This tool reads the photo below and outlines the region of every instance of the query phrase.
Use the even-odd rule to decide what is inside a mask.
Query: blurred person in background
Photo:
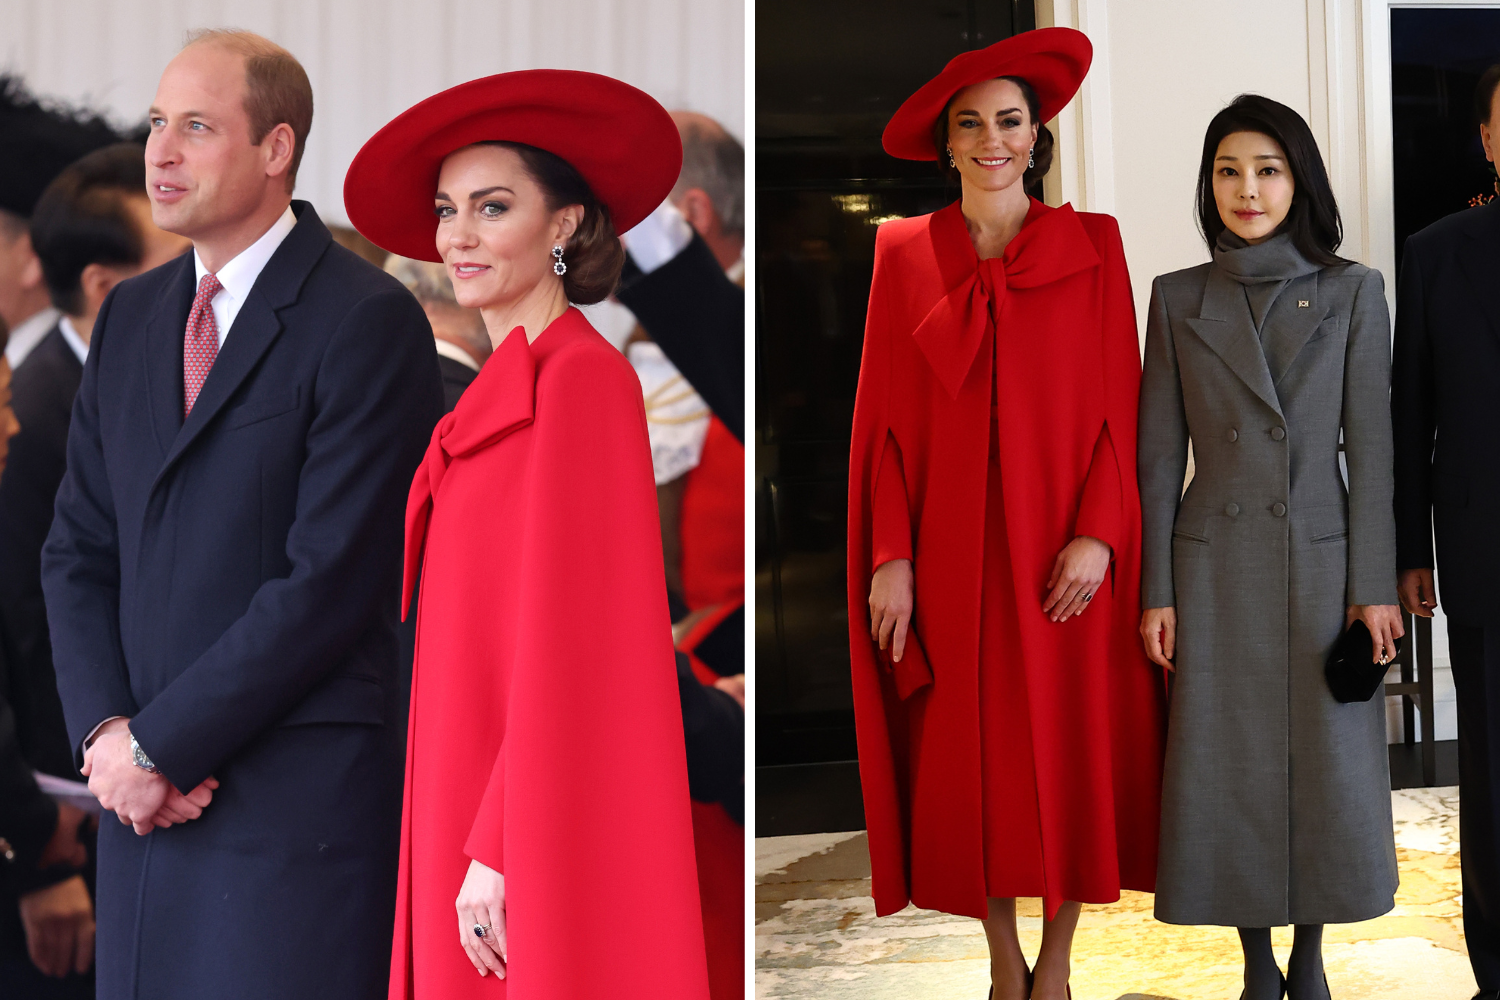
[[[9,460],[0,481],[0,643],[9,671],[3,695],[11,707],[20,746],[30,767],[67,780],[82,781],[74,763],[56,684],[41,584],[40,554],[51,523],[56,492],[63,476],[70,416],[95,318],[108,292],[120,281],[178,256],[191,245],[185,238],[161,231],[151,221],[142,144],[120,143],[91,152],[57,176],[38,200],[30,223],[30,239],[59,319],[12,375],[13,410],[23,430],[11,441]],[[17,912],[29,940],[43,933],[24,907]],[[93,996],[92,976],[77,986],[78,995]],[[61,805],[68,823],[77,828],[76,808]],[[5,921],[16,908],[14,899],[4,899]],[[92,924],[92,909],[74,919]]]
[[[415,260],[392,254],[387,256],[384,268],[410,291],[422,307],[432,328],[444,390],[444,412],[451,412],[492,351],[480,311],[459,306],[443,264]]]
[[[700,888],[712,994],[716,1000],[743,997],[744,703],[744,447],[731,427],[743,427],[743,396],[721,390],[718,377],[742,369],[743,325],[722,324],[711,303],[743,301],[744,153],[740,143],[713,119],[694,112],[672,112],[684,150],[682,170],[665,204],[626,240],[638,259],[670,251],[676,255],[621,296],[640,305],[664,333],[660,344],[656,327],[637,324],[625,351],[641,381],[652,448],[686,740]],[[707,401],[673,361],[677,360],[711,385]]]
[[[88,861],[86,814],[78,807],[59,803],[40,790],[18,736],[15,717],[5,693],[9,690],[4,644],[0,641],[0,885],[7,897],[18,900],[16,908],[6,902],[0,936],[0,1000],[82,1000],[93,996],[92,960],[95,924],[89,888],[81,871]],[[4,475],[10,442],[21,429],[11,404],[11,373],[8,361],[0,352],[0,475]],[[8,329],[0,318],[0,350],[6,346]]]
[[[98,113],[45,105],[29,93],[20,79],[0,73],[0,318],[11,331],[6,355],[13,373],[58,320],[58,313],[51,305],[38,258],[33,250],[28,228],[31,214],[44,189],[61,170],[87,152],[118,141],[121,137]]]
[[[107,815],[99,831],[97,984],[100,1000],[260,1000],[267,997],[366,1000],[385,988],[399,829],[401,750],[389,721],[396,705],[398,588],[404,492],[442,403],[427,319],[400,283],[334,242],[311,204],[291,198],[312,118],[313,94],[305,72],[290,52],[249,31],[196,31],[163,71],[152,105],[145,160],[153,221],[193,241],[193,253],[117,285],[96,319],[68,438],[67,464],[42,565],[55,668],[73,751]]]
[[[679,111],[672,114],[684,146],[684,167],[670,197],[644,221],[621,237],[629,254],[615,297],[631,311],[651,338],[712,409],[735,439],[743,441],[744,413],[744,298],[742,253],[744,228],[743,147],[715,121],[697,113]]]

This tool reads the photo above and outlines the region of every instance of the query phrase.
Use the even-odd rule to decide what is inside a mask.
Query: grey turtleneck
[[[1253,246],[1226,228],[1218,239],[1213,255],[1215,265],[1242,286],[1251,312],[1256,332],[1264,341],[1264,320],[1280,293],[1292,279],[1321,270],[1320,266],[1309,261],[1296,249],[1289,235],[1283,233]]]

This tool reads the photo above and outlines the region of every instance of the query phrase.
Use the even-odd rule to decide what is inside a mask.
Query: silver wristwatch
[[[162,773],[161,769],[155,765],[141,747],[132,732],[130,739],[131,750],[134,764],[154,774]]]

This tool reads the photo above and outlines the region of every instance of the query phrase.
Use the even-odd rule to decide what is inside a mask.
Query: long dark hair
[[[1023,191],[1041,201],[1043,180],[1053,161],[1054,137],[1045,124],[1039,120],[1040,104],[1036,91],[1028,81],[1019,76],[1003,76],[996,78],[1014,83],[1021,92],[1031,122],[1037,124],[1038,130],[1032,157],[1035,165],[1026,169],[1023,174]],[[946,178],[957,184],[960,180],[959,170],[948,163],[949,114],[956,94],[947,103],[933,125],[932,136],[939,168]]]
[[[1200,229],[1211,253],[1225,228],[1212,190],[1217,150],[1224,138],[1236,132],[1254,132],[1270,136],[1284,151],[1294,183],[1293,204],[1275,234],[1288,233],[1294,246],[1307,260],[1325,266],[1349,262],[1335,253],[1343,240],[1341,218],[1319,149],[1307,123],[1296,111],[1283,104],[1255,94],[1241,94],[1210,121],[1204,141],[1197,187],[1197,207]]]

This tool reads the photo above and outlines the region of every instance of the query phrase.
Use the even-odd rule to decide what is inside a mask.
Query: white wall
[[[394,115],[439,90],[473,78],[510,70],[545,67],[587,70],[618,77],[650,93],[668,107],[698,110],[715,118],[742,139],[745,125],[745,0],[375,0],[8,0],[0,0],[0,68],[20,72],[38,94],[94,104],[124,123],[143,119],[162,69],[181,45],[186,30],[203,27],[242,27],[265,35],[292,51],[307,69],[315,94],[315,120],[299,175],[297,196],[312,201],[326,221],[345,222],[341,185],[349,162],[365,140]]]

